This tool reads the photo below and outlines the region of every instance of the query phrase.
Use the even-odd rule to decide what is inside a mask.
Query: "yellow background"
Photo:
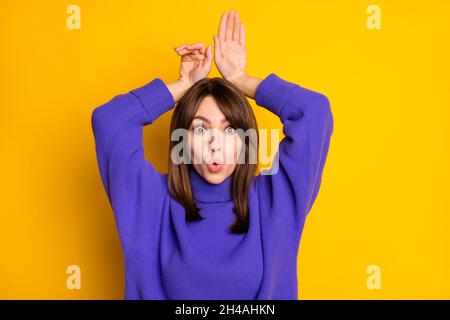
[[[239,11],[247,32],[248,73],[262,78],[272,72],[287,80],[326,94],[331,102],[335,126],[321,190],[305,225],[298,261],[299,299],[450,299],[450,235],[449,74],[450,2],[446,0],[412,1],[282,1],[126,1],[77,1],[2,1],[0,5],[1,44],[0,53],[0,162],[2,182],[0,186],[0,299],[121,299],[124,287],[121,249],[112,213],[98,173],[90,117],[93,109],[118,94],[127,92],[158,77],[169,83],[178,77],[179,60],[172,48],[181,44],[202,41],[208,45],[216,33],[221,13],[232,8]],[[166,171],[170,111],[144,130],[146,155],[159,171]],[[261,128],[282,128],[278,118],[252,102]],[[366,8],[372,3],[381,7],[381,30],[368,30]],[[81,30],[68,30],[66,8],[73,3],[81,7]],[[68,290],[66,268],[73,263],[81,267],[81,290]],[[369,290],[366,285],[368,265],[381,267],[381,290]],[[214,65],[209,77],[220,76]]]

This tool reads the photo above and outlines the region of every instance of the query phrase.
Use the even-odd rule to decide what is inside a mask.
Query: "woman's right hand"
[[[174,48],[175,52],[181,57],[180,74],[180,80],[188,86],[186,87],[190,87],[198,81],[202,79],[207,77],[210,71],[212,63],[212,48],[210,44],[206,49],[202,42],[198,42],[198,43],[182,45]]]

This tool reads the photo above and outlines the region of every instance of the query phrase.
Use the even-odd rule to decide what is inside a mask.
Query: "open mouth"
[[[209,171],[213,173],[217,173],[218,172],[222,169],[223,165],[216,162],[211,163],[213,164],[208,164],[207,166]]]

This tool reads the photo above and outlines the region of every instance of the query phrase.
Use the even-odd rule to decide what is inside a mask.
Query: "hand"
[[[244,25],[240,21],[240,14],[231,9],[228,15],[225,11],[221,17],[218,36],[214,35],[214,59],[217,67],[223,78],[227,79],[234,82],[246,75],[246,56],[245,33]]]
[[[210,44],[206,49],[201,41],[197,43],[182,45],[174,48],[175,52],[181,57],[180,74],[180,80],[189,88],[198,81],[202,79],[207,77],[211,68],[212,62],[212,48]]]

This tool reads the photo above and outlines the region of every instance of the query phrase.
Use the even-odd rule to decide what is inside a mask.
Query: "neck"
[[[219,184],[214,184],[209,182],[205,179],[197,172],[193,166],[189,166],[189,170],[190,182],[193,195],[194,199],[201,202],[224,202],[232,200],[232,183],[234,174],[232,174]]]

